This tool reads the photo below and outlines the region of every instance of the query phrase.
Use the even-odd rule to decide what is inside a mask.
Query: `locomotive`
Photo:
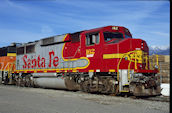
[[[14,49],[16,49],[16,57],[13,61],[14,65],[8,66],[10,68],[8,70],[4,70],[0,64],[1,72],[5,73],[0,75],[8,76],[3,78],[2,76],[3,80],[8,79],[7,82],[11,81],[18,86],[37,87],[49,88],[64,89],[75,91],[81,90],[85,92],[94,93],[111,94],[118,95],[124,93],[131,94],[137,96],[146,96],[159,95],[161,90],[160,85],[159,75],[157,74],[159,70],[158,67],[158,61],[151,66],[151,63],[149,57],[149,49],[145,41],[141,39],[133,39],[131,33],[127,28],[120,26],[106,26],[104,27],[98,28],[60,35],[53,36],[32,42],[24,43],[13,46]]]
[[[8,84],[13,84],[13,79],[11,75],[11,74],[15,69],[16,53],[16,44],[12,44],[12,45],[5,47],[0,48],[0,85],[1,83]]]

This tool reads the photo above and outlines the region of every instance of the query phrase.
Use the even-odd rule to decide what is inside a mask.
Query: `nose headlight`
[[[140,68],[142,68],[142,65],[140,63]]]
[[[154,68],[157,69],[158,69],[158,65],[155,65]]]

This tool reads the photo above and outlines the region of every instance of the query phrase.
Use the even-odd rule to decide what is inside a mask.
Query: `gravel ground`
[[[138,99],[134,99],[121,97],[111,96],[101,95],[89,94],[81,92],[73,92],[61,90],[46,89],[36,88],[28,88],[13,86],[8,86],[0,85],[0,113],[169,113],[169,102],[163,102],[153,101]]]

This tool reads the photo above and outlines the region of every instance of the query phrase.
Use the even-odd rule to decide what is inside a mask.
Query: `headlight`
[[[157,69],[158,69],[158,65],[155,65],[154,68]]]
[[[140,64],[140,68],[142,68],[142,64]]]

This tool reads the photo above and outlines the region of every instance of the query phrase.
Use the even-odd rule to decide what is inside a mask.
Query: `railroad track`
[[[170,102],[170,97],[166,96],[162,96],[161,94],[161,96],[149,97],[138,97],[132,96],[129,98],[137,99],[141,99],[146,100],[155,101],[166,102]]]
[[[144,99],[147,100],[158,101],[165,102],[170,102],[170,97],[162,96],[158,96],[156,97],[149,97]]]
[[[147,97],[139,97],[133,96],[129,95],[131,96],[127,95],[117,95],[121,97],[121,96],[125,98],[139,99],[147,100],[154,101],[166,102],[170,102],[170,97],[169,96],[165,96],[159,95],[161,96]],[[76,91],[79,93],[82,93],[80,92],[87,94],[91,94],[89,93],[84,92],[80,91]],[[105,95],[108,96],[115,96],[113,95]],[[1,84],[1,86],[7,86],[2,84]],[[101,94],[96,94],[99,95],[103,95]],[[14,87],[16,87],[15,85]],[[10,86],[11,86],[11,85],[10,84]],[[12,84],[12,86],[13,86],[13,85]]]

